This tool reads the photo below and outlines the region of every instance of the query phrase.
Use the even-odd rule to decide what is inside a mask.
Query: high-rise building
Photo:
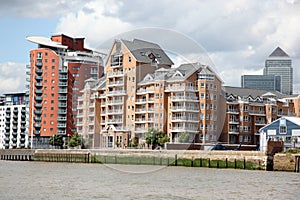
[[[42,37],[33,36],[25,38],[29,41],[38,44],[38,48],[30,51],[30,64],[27,68],[29,90],[27,93],[29,96],[29,133],[32,138],[32,144],[34,148],[46,148],[49,146],[48,141],[50,136],[57,134],[64,136],[70,136],[76,132],[76,126],[77,106],[79,91],[83,89],[85,80],[91,78],[99,79],[103,74],[103,63],[101,54],[89,49],[84,48],[84,38],[74,38],[64,35],[54,35],[50,39]]]
[[[8,93],[4,94],[4,100],[3,105],[0,106],[0,149],[4,148],[8,149],[9,148],[24,148],[28,147],[28,118],[27,111],[25,103],[25,92],[19,92],[15,93]]]
[[[260,89],[265,90],[280,91],[281,89],[281,76],[275,75],[245,75],[241,76],[241,87],[244,88]]]
[[[285,94],[292,94],[293,92],[293,74],[292,61],[291,59],[286,52],[285,52],[279,47],[277,47],[270,55],[266,60],[265,62],[264,75],[274,75],[281,76],[281,88],[280,92],[284,93]]]

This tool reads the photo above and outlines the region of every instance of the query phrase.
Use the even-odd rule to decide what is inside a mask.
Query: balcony
[[[107,96],[115,96],[122,95],[126,95],[126,94],[125,90],[114,90],[116,91],[111,91],[107,92]]]
[[[121,119],[108,119],[107,122],[109,124],[122,124],[123,122],[123,120]]]
[[[199,101],[197,97],[183,96],[172,96],[171,99],[173,102],[178,101],[195,102],[198,102]]]
[[[111,72],[106,75],[109,77],[120,77],[124,76],[124,73],[122,72]]]
[[[261,116],[265,116],[266,115],[265,111],[253,110],[249,110],[249,115],[254,115]]]
[[[154,93],[154,89],[153,88],[149,88],[147,89],[138,89],[136,93],[138,95],[140,95],[150,93]]]
[[[68,80],[68,76],[66,75],[59,75],[59,80]]]
[[[107,110],[109,111],[106,113],[111,114],[123,114],[123,110],[121,109],[115,109],[111,110]]]
[[[67,110],[60,110],[59,109],[58,114],[67,114]]]
[[[66,128],[66,123],[58,123],[57,127],[60,128]]]
[[[34,120],[37,122],[39,122],[43,119],[40,117],[36,117],[38,116],[34,117]]]
[[[229,124],[239,124],[239,121],[236,119],[230,119],[229,122]]]
[[[66,107],[67,105],[67,103],[60,103],[59,102],[58,107]],[[78,107],[77,106],[77,108],[78,108]]]
[[[42,88],[43,85],[42,82],[36,82],[35,84],[36,88],[40,88],[38,89]]]
[[[144,127],[137,127],[139,128],[135,128],[135,132],[137,133],[141,133],[149,131]]]
[[[180,117],[174,117],[172,118],[172,122],[185,122],[198,123],[199,121],[199,119],[198,118],[194,118],[182,116]]]
[[[170,86],[166,88],[165,89],[166,92],[176,91],[174,92],[183,91],[187,91],[196,92],[198,91],[197,87],[191,86],[176,86],[170,87]]]
[[[42,62],[38,61],[34,64],[38,67],[42,67]]]
[[[123,100],[114,100],[110,101],[107,101],[107,105],[118,105],[123,104]],[[106,105],[104,104],[103,104],[104,106]],[[101,105],[102,107],[102,104]]]
[[[109,81],[108,86],[123,86],[124,85],[124,81],[122,80],[123,81],[118,81],[110,82]]]
[[[9,138],[10,136],[10,132],[6,132],[5,135],[6,138]]]
[[[230,129],[228,133],[232,135],[238,135],[239,133],[238,129]]]
[[[40,135],[41,133],[41,131],[35,130],[33,133],[36,135]]]
[[[255,126],[265,126],[266,125],[266,121],[264,120],[258,120],[256,121],[255,122]]]
[[[43,100],[43,97],[39,96],[35,96],[35,100],[40,102],[41,101]]]
[[[38,73],[40,76],[43,72],[43,70],[41,69],[37,69],[35,71],[37,75]]]
[[[40,103],[36,103],[34,106],[37,108],[42,108],[42,104]]]
[[[41,128],[41,124],[39,123],[35,123],[34,126],[36,128]]]
[[[42,81],[43,79],[43,77],[41,76],[35,76],[35,79],[38,81]]]
[[[68,73],[68,69],[67,68],[63,68],[59,70],[59,73],[63,74]]]
[[[15,114],[19,113],[18,112],[18,109],[14,109],[13,112]]]
[[[23,143],[25,143],[25,138],[20,138],[20,142]]]
[[[42,111],[40,110],[36,110],[33,112],[37,115],[41,115],[42,113]]]
[[[181,111],[186,112],[199,112],[199,107],[183,106],[172,106],[171,111],[174,112],[183,112]]]
[[[10,113],[9,115],[6,115],[6,119],[10,119],[11,117]]]
[[[146,99],[136,99],[136,104],[145,104],[147,102]]]
[[[146,113],[146,108],[142,108],[140,109],[136,109],[136,114],[145,113]]]
[[[5,140],[6,143],[9,143],[10,142],[10,138],[6,137]]]
[[[237,109],[228,109],[227,112],[229,114],[239,114],[239,110]]]
[[[114,61],[116,62],[111,62],[110,64],[111,68],[117,68],[122,67],[122,63],[123,65],[122,61]]]
[[[6,110],[6,114],[11,113],[11,111],[12,110],[8,109]]]
[[[63,100],[63,101],[67,100],[67,96],[60,96],[59,95],[58,100]]]
[[[189,127],[177,126],[179,127],[174,127],[172,128],[172,132],[187,132],[198,133],[197,127]]]
[[[40,95],[44,92],[42,90],[38,89],[34,91],[36,92],[35,93]]]
[[[68,92],[68,90],[66,89],[59,89],[58,93],[65,94],[69,93]]]
[[[68,119],[65,117],[58,117],[58,121],[66,121]]]
[[[59,86],[66,86],[64,87],[68,86],[68,83],[67,82],[59,82]]]

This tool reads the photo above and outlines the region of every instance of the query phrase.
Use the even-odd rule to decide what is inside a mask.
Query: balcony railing
[[[165,90],[166,91],[196,91],[194,92],[198,91],[197,87],[191,86],[172,86],[174,87],[168,86],[170,87],[166,87]]]
[[[182,96],[172,96],[171,99],[173,101],[199,101],[197,97]]]
[[[114,90],[116,91],[111,91],[107,92],[107,96],[120,95],[125,95],[126,94],[125,90]]]
[[[153,88],[150,88],[146,89],[141,89],[137,90],[136,94],[139,95],[139,94],[152,93],[154,92],[154,89]]]
[[[115,77],[124,76],[124,73],[122,72],[111,72],[106,75],[109,77]]]

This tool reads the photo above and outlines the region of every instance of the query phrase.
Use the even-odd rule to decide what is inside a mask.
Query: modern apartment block
[[[266,60],[265,62],[264,75],[274,75],[281,76],[281,88],[280,92],[281,92],[285,94],[289,94],[289,95],[293,93],[293,74],[292,61],[291,59],[286,52],[285,52],[279,47],[277,47],[270,55]]]
[[[28,147],[28,127],[27,129],[28,123],[28,118],[26,110],[25,99],[25,93],[19,92],[21,93],[10,93],[4,94],[4,103],[0,107],[0,149],[17,148],[24,148]]]
[[[241,76],[241,87],[244,88],[260,89],[265,90],[277,91],[281,91],[281,76],[277,75],[245,75]]]
[[[221,134],[220,141],[232,144],[244,144],[259,145],[259,129],[283,116],[299,116],[299,96],[289,96],[275,91],[271,91],[233,87],[227,86],[223,88],[226,99],[226,118],[224,123],[224,127]]]
[[[105,83],[105,77],[103,77],[99,79],[95,79],[91,78],[85,81],[85,85],[83,89],[81,90],[81,94],[78,98],[77,113],[77,130],[78,134],[82,135],[83,138],[86,143],[85,146],[87,148],[99,147],[99,138],[97,139],[98,140],[94,139],[95,134],[100,132],[100,116],[97,112],[96,106],[98,106],[96,98],[98,97],[98,88],[104,81]],[[94,144],[95,141],[98,141],[98,144]]]
[[[220,116],[225,113],[220,110],[225,109],[225,99],[221,96],[222,81],[210,67],[196,63],[184,64],[176,68],[171,68],[173,63],[163,50],[157,44],[135,39],[133,41],[121,40],[116,40],[109,54],[106,64],[106,73],[105,81],[99,83],[97,87],[98,95],[95,100],[95,108],[96,118],[100,116],[100,136],[95,130],[94,144],[99,144],[101,148],[111,148],[118,147],[123,148],[129,144],[134,137],[141,144],[145,143],[145,134],[151,128],[161,130],[167,133],[172,142],[177,142],[181,134],[185,132],[189,134],[189,142],[206,142],[217,141],[223,127],[222,120],[226,118]]]
[[[65,136],[70,136],[77,131],[76,129],[77,107],[79,91],[84,88],[84,81],[90,78],[99,79],[103,74],[103,67],[102,54],[96,52],[89,49],[84,48],[84,38],[74,38],[64,35],[54,35],[50,39],[42,37],[33,36],[25,38],[29,41],[38,44],[37,48],[30,51],[30,65],[27,66],[27,78],[29,89],[27,93],[29,96],[29,133],[33,138],[32,144],[34,148],[48,148],[48,141],[49,137],[58,134]]]

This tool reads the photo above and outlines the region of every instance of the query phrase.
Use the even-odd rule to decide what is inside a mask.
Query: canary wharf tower
[[[280,92],[284,93],[285,94],[289,94],[289,95],[293,93],[293,74],[292,61],[288,54],[285,52],[279,47],[277,47],[270,55],[266,60],[265,62],[264,75],[276,75],[281,76],[281,87]]]

